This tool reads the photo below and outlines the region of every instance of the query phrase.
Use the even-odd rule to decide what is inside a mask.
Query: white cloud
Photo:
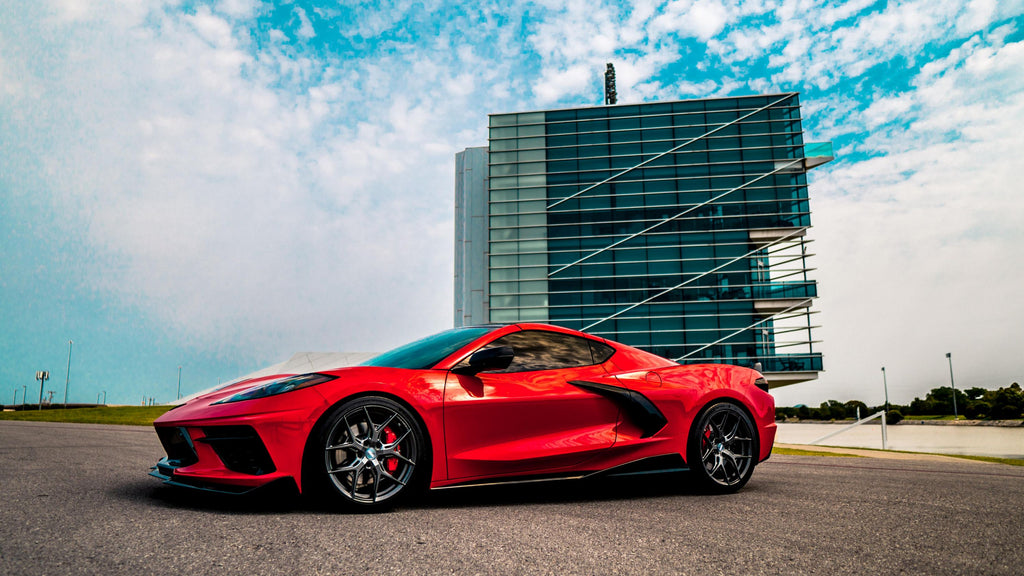
[[[567,96],[575,96],[582,95],[586,90],[595,86],[596,70],[594,66],[588,66],[584,64],[577,64],[563,70],[549,69],[544,71],[543,75],[539,81],[534,87],[534,92],[540,103],[550,103]]]
[[[893,61],[897,57],[904,58],[912,64],[919,58],[923,47],[934,41],[958,36],[964,38],[1000,19],[1016,13],[1012,7],[994,7],[984,0],[965,5],[958,2],[934,2],[930,0],[914,0],[887,4],[879,10],[871,10],[874,3],[867,0],[835,4],[808,0],[788,0],[775,10],[770,6],[744,6],[739,12],[774,18],[774,24],[757,27],[741,26],[731,30],[723,37],[708,37],[708,48],[727,62],[738,62],[767,55],[771,67],[778,70],[772,79],[776,84],[795,85],[810,83],[821,89],[833,87],[841,80],[860,76],[873,66]]]
[[[428,49],[397,51],[374,60],[327,61],[289,51],[281,34],[257,51],[250,44],[249,31],[233,20],[252,6],[236,3],[187,13],[158,9],[129,24],[101,17],[119,6],[101,5],[91,26],[82,28],[68,19],[52,28],[53,67],[29,70],[26,79],[44,88],[47,98],[23,104],[27,115],[68,116],[77,137],[58,140],[46,165],[55,202],[68,217],[59,225],[71,234],[85,233],[87,257],[78,263],[90,288],[157,318],[200,348],[276,358],[298,349],[382,349],[451,324],[451,202],[454,152],[482,141],[487,110],[477,92],[488,87],[482,78],[511,77],[505,64],[464,68],[453,57],[456,47],[440,43]],[[21,127],[34,137],[60,127],[25,124]]]
[[[251,17],[259,5],[259,0],[220,0],[217,4],[216,10],[221,13],[237,18]]]
[[[653,19],[650,26],[650,31],[655,34],[676,33],[683,35],[691,35],[705,42],[717,34],[722,30],[729,19],[729,13],[723,4],[717,0],[672,0],[665,7],[662,13]]]
[[[316,35],[312,23],[304,10],[299,7],[294,7],[293,12],[298,19],[299,19],[300,25],[297,31],[297,35],[301,38],[306,39],[312,38]]]
[[[865,120],[866,127],[871,129],[899,118],[903,115],[908,112],[913,104],[913,98],[906,94],[902,94],[897,96],[881,98],[872,103],[863,113]]]

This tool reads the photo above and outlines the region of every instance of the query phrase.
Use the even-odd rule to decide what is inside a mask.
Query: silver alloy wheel
[[[701,418],[699,456],[707,479],[722,487],[730,487],[742,485],[748,479],[754,465],[754,451],[753,426],[745,413],[733,404],[720,403],[711,407]]]
[[[412,480],[421,450],[421,439],[411,419],[401,407],[386,399],[359,399],[343,408],[326,437],[324,452],[325,469],[333,487],[347,500],[353,503],[368,505],[380,504],[396,497]]]

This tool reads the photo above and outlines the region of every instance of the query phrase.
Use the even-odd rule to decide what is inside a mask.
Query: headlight
[[[315,373],[288,377],[262,384],[213,403],[220,404],[268,397],[315,385],[336,379],[336,376]]]

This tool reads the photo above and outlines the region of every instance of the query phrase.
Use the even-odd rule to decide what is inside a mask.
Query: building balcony
[[[834,160],[833,147],[831,142],[819,142],[815,143],[804,143],[804,169],[809,170]]]
[[[771,243],[782,239],[789,240],[796,240],[806,236],[806,227],[795,227],[790,226],[786,227],[752,228],[748,231],[751,245],[759,246]]]
[[[778,355],[761,359],[761,371],[768,382],[770,388],[778,387],[816,379],[819,372],[823,370],[822,357],[820,353],[810,353],[808,354],[794,354]]]
[[[756,285],[752,287],[755,312],[761,314],[776,314],[799,308],[810,308],[812,299],[817,297],[816,282],[775,282],[767,284]]]
[[[816,287],[816,282],[810,281],[805,282],[772,282],[764,284],[752,285],[753,299],[758,300],[791,299],[800,299],[813,298],[817,297]]]
[[[790,372],[814,372],[822,370],[822,355],[819,353],[812,353],[808,354],[782,354],[760,359],[762,372],[767,373]]]

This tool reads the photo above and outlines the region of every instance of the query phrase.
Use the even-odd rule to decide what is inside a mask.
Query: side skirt
[[[431,490],[443,490],[473,487],[524,484],[562,481],[567,480],[581,480],[603,478],[624,477],[641,475],[685,472],[689,470],[681,455],[674,454],[660,456],[648,457],[607,469],[595,471],[584,471],[560,474],[521,476],[504,479],[490,479],[476,480],[433,488]]]

